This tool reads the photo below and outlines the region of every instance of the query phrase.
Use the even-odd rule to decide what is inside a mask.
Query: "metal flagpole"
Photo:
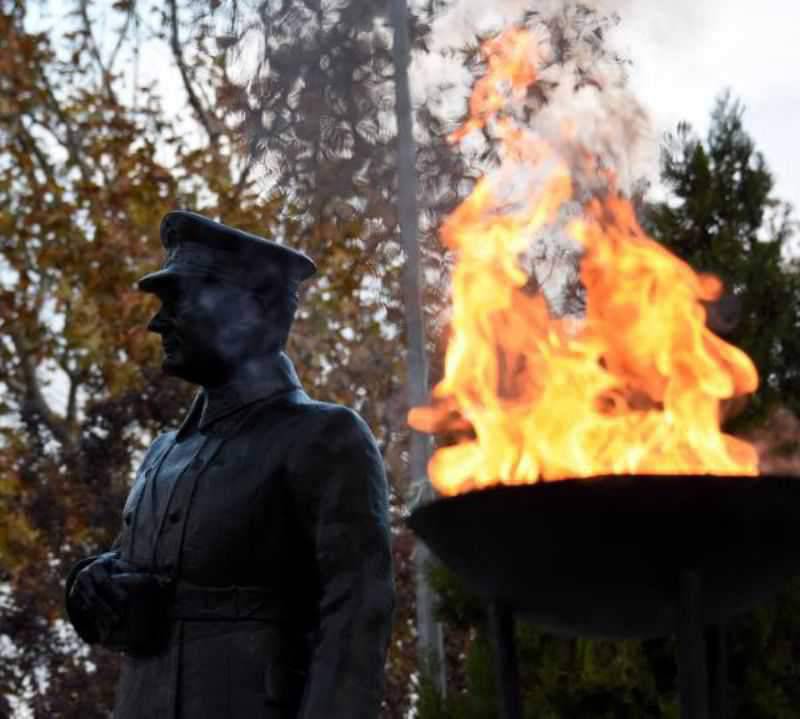
[[[406,254],[403,283],[407,339],[407,359],[409,402],[412,407],[427,404],[428,372],[422,311],[421,306],[420,255],[417,237],[418,225],[416,160],[408,70],[410,55],[407,0],[392,0],[390,4],[394,31],[393,54],[395,69],[396,114],[398,131],[397,143],[399,224],[402,243]],[[440,695],[444,696],[446,688],[442,628],[433,618],[433,594],[425,571],[431,554],[418,538],[415,547],[416,602],[417,622],[417,650],[420,663],[427,671]],[[427,435],[410,430],[409,469],[413,487],[421,488],[420,501],[431,499],[434,493],[427,477],[427,465],[430,455],[430,440]]]

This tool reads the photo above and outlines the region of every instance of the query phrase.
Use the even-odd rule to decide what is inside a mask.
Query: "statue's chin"
[[[183,361],[180,353],[170,354],[165,355],[162,361],[162,370],[165,374],[179,378],[191,383],[206,387],[221,384],[226,375],[224,368],[215,364]]]
[[[162,371],[169,376],[173,376],[190,381],[195,381],[190,378],[191,374],[191,369],[186,367],[185,363],[180,360],[182,359],[174,354],[170,353],[165,355],[162,361]]]

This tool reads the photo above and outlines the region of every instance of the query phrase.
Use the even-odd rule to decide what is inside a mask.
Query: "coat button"
[[[178,522],[181,517],[181,513],[179,509],[177,509],[170,512],[168,516],[169,521],[174,524]]]
[[[129,526],[131,524],[132,518],[132,512],[128,512],[123,516],[123,520],[125,524],[125,525]]]

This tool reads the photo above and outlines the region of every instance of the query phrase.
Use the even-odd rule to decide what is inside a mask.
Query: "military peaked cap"
[[[314,262],[305,254],[257,236],[212,220],[193,212],[180,210],[167,213],[161,223],[160,238],[168,256],[160,269],[138,280],[138,288],[146,292],[155,292],[162,283],[184,276],[212,278],[258,292],[281,285],[293,291],[300,282],[312,276],[316,270]]]

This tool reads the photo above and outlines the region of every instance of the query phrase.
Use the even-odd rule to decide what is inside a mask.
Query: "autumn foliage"
[[[131,475],[144,447],[157,431],[178,421],[190,397],[191,387],[160,375],[158,345],[145,330],[155,302],[133,288],[135,280],[162,260],[157,228],[165,211],[189,208],[305,250],[316,259],[322,280],[306,290],[289,350],[310,395],[355,406],[375,430],[395,483],[402,477],[403,405],[396,338],[397,304],[389,295],[393,271],[377,279],[375,258],[365,255],[358,220],[333,218],[310,225],[285,193],[267,187],[262,167],[247,153],[222,101],[229,69],[214,37],[214,3],[93,3],[80,0],[53,4],[0,0],[0,447],[0,640],[0,717],[21,700],[39,717],[108,717],[117,672],[115,655],[81,645],[63,619],[63,580],[72,561],[107,547],[114,537]],[[413,658],[413,591],[400,587],[407,606],[400,607],[388,676],[386,716],[402,716]],[[410,582],[410,537],[399,528],[395,555],[401,582]],[[173,72],[159,83],[137,80],[155,62]],[[166,110],[182,97],[179,113]]]

